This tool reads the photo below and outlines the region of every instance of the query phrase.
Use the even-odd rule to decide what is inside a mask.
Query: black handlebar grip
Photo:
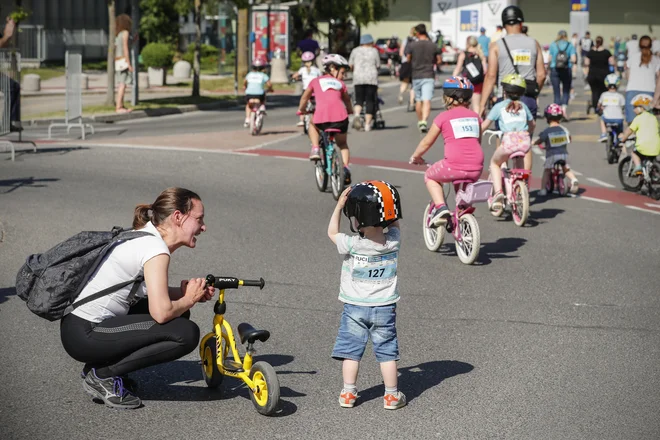
[[[254,280],[243,280],[243,285],[245,286],[254,287],[258,287],[261,289],[260,290],[264,288],[265,284],[264,278],[260,278],[258,281]]]
[[[207,284],[214,287],[218,289],[235,289],[239,287],[239,279],[234,277],[222,277],[218,276],[208,275],[206,278]]]

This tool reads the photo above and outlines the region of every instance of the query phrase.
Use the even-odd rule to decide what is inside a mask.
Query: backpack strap
[[[123,282],[112,286],[95,293],[81,300],[70,305],[65,311],[64,315],[68,314],[75,309],[83,305],[105,296],[118,290],[128,285],[133,284],[129,295],[129,299],[134,298],[140,285],[144,280],[144,276],[138,276],[136,279]]]
[[[505,37],[504,37],[501,39],[507,52],[509,58],[516,73],[517,74],[519,74],[518,68],[517,67],[512,56],[506,41]]]

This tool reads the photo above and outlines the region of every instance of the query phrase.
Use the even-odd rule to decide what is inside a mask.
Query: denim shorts
[[[412,79],[412,87],[414,91],[415,95],[415,99],[417,102],[422,101],[430,101],[433,97],[434,94],[435,80],[431,78],[425,78],[421,79]]]
[[[360,361],[364,353],[368,341],[371,337],[375,356],[378,362],[396,361],[400,360],[396,326],[396,304],[372,307],[344,304],[344,309],[342,315],[338,334],[332,354],[333,358],[341,360],[346,359]]]

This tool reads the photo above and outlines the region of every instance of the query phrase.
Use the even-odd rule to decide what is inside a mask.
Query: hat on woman
[[[371,34],[365,34],[360,37],[360,45],[372,44],[374,42],[373,38]]]

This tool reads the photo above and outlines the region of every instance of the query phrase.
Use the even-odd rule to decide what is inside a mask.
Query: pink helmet
[[[303,62],[307,62],[312,61],[316,58],[315,57],[314,53],[313,53],[309,51],[303,53],[301,58]]]
[[[349,66],[348,61],[342,56],[338,54],[329,54],[324,57],[323,62],[323,66],[326,68],[331,65],[335,65],[336,68],[343,68],[341,67],[348,68]]]
[[[545,110],[544,113],[547,118],[554,119],[563,116],[563,111],[561,106],[555,103],[551,103],[553,104],[548,105]]]

